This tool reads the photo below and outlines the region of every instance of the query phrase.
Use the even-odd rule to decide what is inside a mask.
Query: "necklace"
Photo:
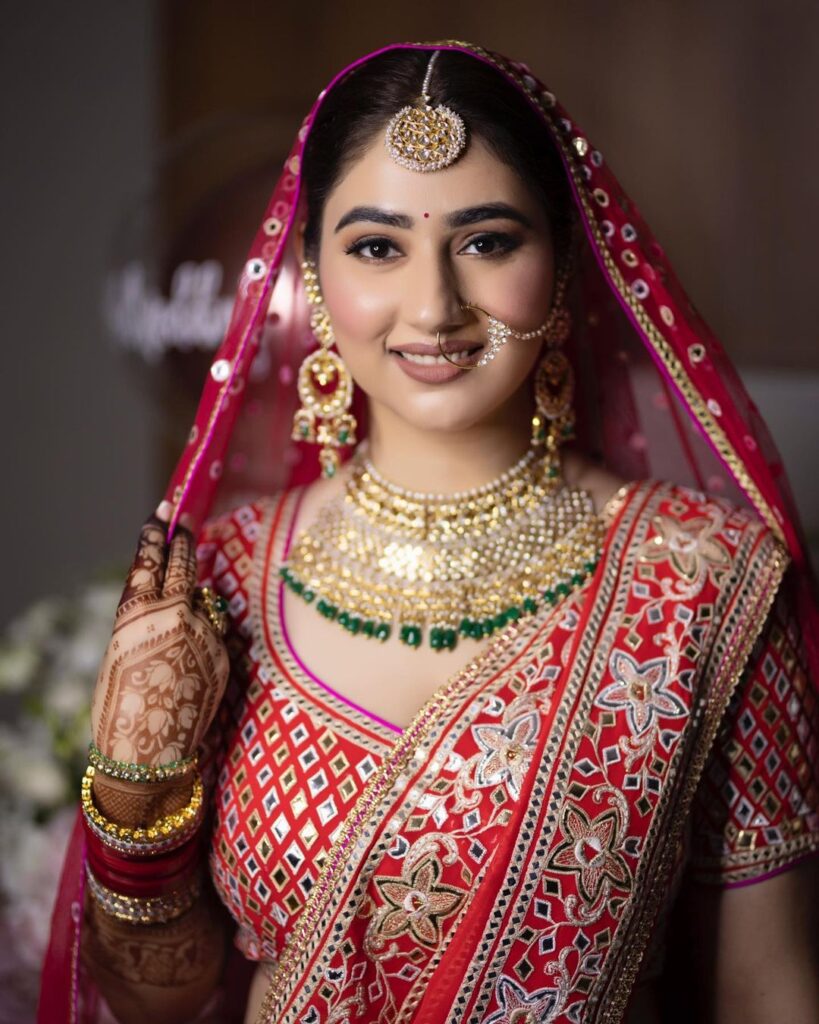
[[[545,605],[553,605],[584,581],[597,565],[605,527],[588,494],[552,477],[545,462],[532,448],[503,475],[479,488],[447,495],[418,494],[386,481],[359,448],[352,461],[351,474],[343,493],[322,507],[314,523],[298,535],[280,573],[287,586],[325,617],[353,633],[386,641],[396,629],[402,642],[419,648],[425,634],[434,649],[454,649],[459,637],[478,640]]]

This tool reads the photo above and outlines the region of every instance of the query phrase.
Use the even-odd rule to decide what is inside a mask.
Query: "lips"
[[[483,344],[468,340],[446,339],[441,347],[449,358],[460,365],[455,365],[442,356],[437,344],[411,343],[393,347],[388,350],[391,357],[405,375],[418,382],[431,385],[438,385],[450,382],[465,375],[474,364],[483,348]]]

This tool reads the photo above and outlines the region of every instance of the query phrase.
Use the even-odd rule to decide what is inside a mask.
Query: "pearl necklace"
[[[541,607],[554,605],[595,570],[605,529],[587,492],[569,487],[552,476],[544,458],[531,448],[514,466],[486,485],[449,495],[417,493],[385,480],[359,448],[345,491],[322,508],[313,524],[298,535],[280,573],[287,586],[324,616],[352,633],[385,641],[396,631],[402,642],[417,649],[426,635],[433,649],[454,649],[459,638],[480,639]]]

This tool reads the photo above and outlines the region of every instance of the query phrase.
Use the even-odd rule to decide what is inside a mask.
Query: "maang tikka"
[[[338,354],[332,350],[334,336],[331,322],[319,288],[316,266],[311,260],[303,260],[302,267],[306,296],[311,308],[310,327],[319,345],[319,349],[307,355],[299,367],[297,385],[301,406],[294,414],[292,439],[320,445],[319,459],[323,477],[333,477],[340,466],[339,448],[356,444],[356,420],[349,411],[353,395],[353,381],[348,369]]]
[[[442,169],[455,161],[465,149],[467,140],[466,129],[462,118],[449,107],[442,105],[432,106],[429,94],[431,74],[440,51],[435,50],[428,63],[420,95],[415,104],[403,107],[392,117],[387,126],[385,136],[385,146],[390,156],[400,165],[411,170],[426,172]]]

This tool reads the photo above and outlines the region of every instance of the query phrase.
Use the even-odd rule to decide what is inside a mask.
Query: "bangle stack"
[[[140,765],[113,760],[91,744],[88,765],[81,784],[81,802],[88,843],[86,871],[89,892],[95,903],[103,912],[121,921],[136,925],[163,924],[185,914],[198,900],[202,885],[200,830],[204,815],[204,793],[195,755],[163,765]],[[94,803],[92,785],[96,773],[112,778],[141,783],[161,783],[193,773],[193,787],[189,803],[179,810],[163,816],[147,826],[133,827],[118,824],[104,816]]]
[[[83,777],[81,788],[82,808],[86,823],[91,832],[106,845],[119,852],[133,856],[147,856],[172,850],[188,840],[198,829],[202,821],[204,807],[202,779],[197,772],[194,779],[192,795],[188,804],[180,810],[164,816],[148,826],[142,827],[121,826],[109,820],[98,810],[93,801],[92,784],[96,770],[93,765],[89,765]]]

